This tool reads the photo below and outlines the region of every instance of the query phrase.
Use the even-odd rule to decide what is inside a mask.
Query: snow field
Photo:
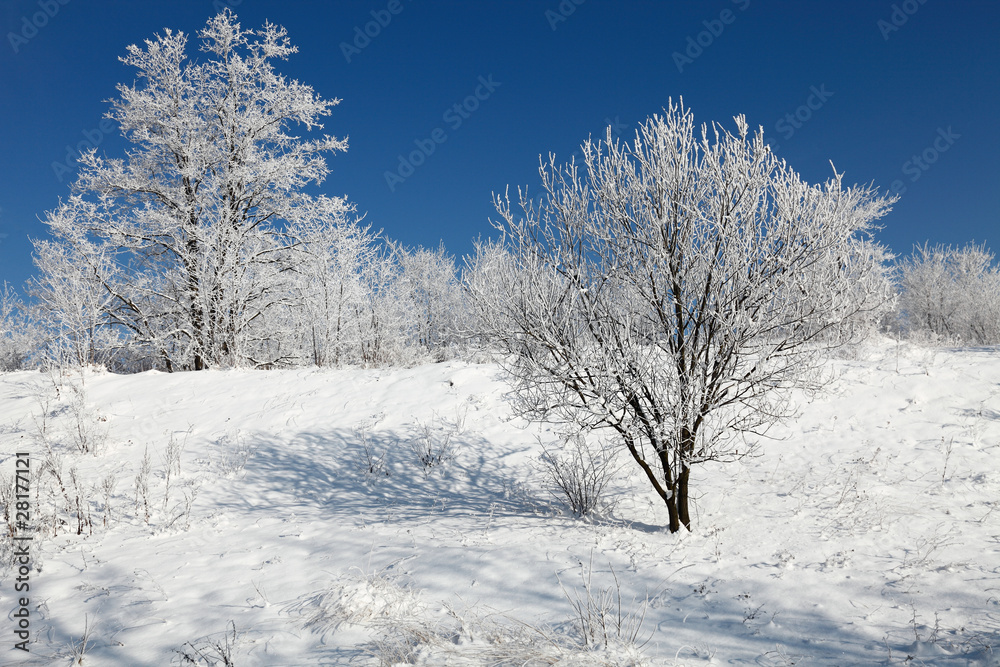
[[[79,536],[77,517],[58,496],[34,509],[67,522],[35,540],[30,609],[35,642],[29,655],[4,645],[3,664],[69,664],[75,653],[87,665],[221,664],[224,653],[237,665],[422,664],[666,664],[842,665],[865,664],[1000,665],[1000,472],[1000,349],[931,349],[883,344],[860,358],[829,361],[830,386],[821,396],[798,396],[799,416],[762,439],[758,456],[697,470],[694,531],[668,534],[665,511],[626,459],[599,518],[575,520],[548,488],[537,461],[543,444],[556,441],[555,430],[512,418],[503,397],[507,389],[494,365],[451,362],[394,370],[217,371],[119,376],[90,371],[59,377],[27,372],[0,375],[0,471],[10,478],[16,451],[31,451],[34,484],[53,487],[44,460],[61,461],[64,480],[74,468],[88,524]],[[12,572],[0,574],[0,596],[12,609]],[[141,500],[142,462],[148,451],[147,502]],[[81,452],[80,423],[90,435],[91,452]],[[117,480],[112,492],[101,490],[106,478]]]

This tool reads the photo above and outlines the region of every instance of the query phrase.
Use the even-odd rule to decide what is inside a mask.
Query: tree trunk
[[[669,523],[669,529],[671,533],[677,533],[680,529],[680,518],[678,504],[678,494],[675,489],[670,497],[665,499],[668,511]]]
[[[675,497],[677,501],[677,512],[679,517],[679,521],[689,530],[691,529],[691,522],[689,514],[689,484],[690,468],[683,464],[682,470],[678,477]]]
[[[622,437],[631,455],[644,472],[656,492],[664,501],[668,509],[669,529],[671,533],[679,532],[681,523],[678,508],[678,492],[677,485],[673,480],[667,459],[661,455],[661,463],[666,487],[660,483],[654,470],[643,458],[635,442],[624,429],[616,429]]]

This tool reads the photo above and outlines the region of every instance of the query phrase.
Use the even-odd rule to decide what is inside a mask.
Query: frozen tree
[[[884,269],[866,236],[893,201],[867,188],[842,188],[840,173],[821,185],[809,185],[769,151],[761,131],[751,135],[743,116],[736,118],[736,135],[717,125],[696,127],[690,111],[672,103],[664,114],[643,122],[631,144],[613,139],[583,144],[583,164],[558,165],[553,157],[540,165],[543,196],[533,201],[523,194],[516,209],[508,197],[496,198],[502,240],[480,245],[466,270],[466,285],[477,309],[480,326],[514,380],[516,408],[530,418],[568,422],[581,430],[610,429],[668,508],[670,531],[690,526],[689,500],[691,467],[707,461],[730,461],[748,453],[748,434],[762,433],[789,412],[788,389],[809,384],[823,349],[843,341],[838,335],[846,319],[880,308],[890,297]]]
[[[463,302],[454,259],[441,244],[434,251],[420,247],[414,250],[399,249],[401,290],[406,295],[414,343],[422,348],[443,358],[447,347],[457,342],[459,322],[462,316]]]
[[[297,304],[296,324],[304,359],[318,366],[339,366],[360,361],[363,329],[358,320],[366,316],[371,296],[365,278],[371,265],[381,259],[378,246],[378,236],[371,229],[344,218],[331,225],[326,221],[309,221],[296,223],[289,231],[302,242],[297,251],[299,257],[295,264],[294,300]]]
[[[401,271],[396,245],[388,242],[377,247],[372,260],[361,267],[361,280],[366,299],[358,305],[355,321],[358,332],[360,363],[367,367],[410,363],[413,359],[413,349],[407,335],[408,309],[400,278]]]
[[[33,298],[33,307],[39,321],[45,323],[44,339],[37,342],[44,347],[49,363],[83,366],[108,363],[118,340],[110,309],[113,299],[97,276],[102,274],[105,280],[115,279],[119,268],[106,256],[106,246],[90,244],[85,237],[78,236],[74,238],[63,238],[62,243],[40,240],[34,242],[35,262],[40,274],[28,282],[28,292]]]
[[[983,245],[969,244],[962,248],[938,245],[932,246],[926,245],[914,247],[912,255],[900,263],[900,307],[911,333],[923,332],[937,339],[975,344],[1000,344],[1000,271],[994,263],[994,255]]]
[[[344,198],[309,195],[305,189],[323,181],[329,172],[324,154],[346,150],[346,141],[325,135],[310,140],[297,137],[297,132],[317,130],[339,100],[323,100],[308,86],[279,75],[272,65],[298,51],[289,42],[284,29],[267,23],[258,31],[244,31],[228,9],[211,19],[200,34],[202,59],[187,60],[187,35],[169,30],[140,46],[131,45],[121,61],[137,70],[133,85],[120,84],[109,115],[132,146],[123,159],[103,159],[93,151],[83,155],[73,195],[45,218],[55,241],[35,248],[44,268],[45,253],[72,251],[83,238],[120,271],[105,272],[103,263],[87,267],[112,301],[107,307],[112,321],[139,344],[152,347],[168,368],[202,369],[211,364],[269,365],[283,359],[270,316],[290,306],[287,278],[298,240],[287,231],[290,224],[337,219],[349,208]]]
[[[413,359],[417,347],[410,332],[419,326],[412,302],[412,285],[404,276],[403,262],[408,254],[399,244],[382,238],[368,226],[344,217],[335,223],[295,224],[288,229],[300,242],[295,252],[293,299],[295,303],[292,327],[298,334],[302,360],[318,365],[342,366],[348,364],[375,366],[408,362]]]
[[[25,315],[24,305],[17,293],[9,284],[3,283],[0,293],[0,372],[20,370],[28,367],[29,361],[37,341],[32,340],[33,329]]]

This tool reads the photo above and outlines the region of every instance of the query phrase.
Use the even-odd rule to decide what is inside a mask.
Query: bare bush
[[[633,599],[624,603],[620,580],[612,567],[611,571],[614,587],[595,587],[593,583],[593,557],[588,566],[581,565],[582,587],[569,591],[563,586],[563,591],[574,612],[573,620],[583,648],[599,648],[615,646],[642,646],[645,642],[640,641],[644,619],[649,603],[648,598],[641,601]]]
[[[237,650],[243,640],[243,635],[238,633],[234,621],[229,621],[225,631],[196,640],[187,642],[179,649],[175,650],[176,656],[174,664],[202,667],[236,667],[235,657]]]
[[[422,466],[425,474],[435,467],[440,466],[454,459],[457,454],[458,446],[454,438],[459,432],[458,422],[453,423],[436,417],[431,423],[418,423],[419,429],[417,435],[409,440],[410,447],[419,462]]]
[[[48,449],[39,469],[38,480],[35,485],[36,493],[36,514],[39,518],[39,526],[44,525],[52,531],[52,536],[56,536],[61,527],[68,525],[67,515],[73,513],[73,508],[77,505],[72,498],[64,469],[63,457]]]
[[[361,445],[361,460],[359,466],[367,481],[372,481],[379,478],[391,476],[391,472],[386,461],[387,451],[378,452],[370,439],[370,424],[358,425],[354,430],[355,434]]]
[[[0,470],[0,505],[3,509],[3,528],[0,537],[0,565],[5,566],[12,562],[13,554],[13,538],[16,534],[17,528],[17,520],[15,508],[15,479],[5,475]]]
[[[80,479],[77,467],[72,467],[69,474],[72,487],[73,501],[72,507],[76,518],[77,524],[76,535],[82,535],[85,529],[89,529],[89,534],[93,534],[93,522],[91,517],[90,496],[91,489],[86,489]]]
[[[112,501],[118,482],[118,471],[111,471],[102,478],[100,485],[103,501],[103,524],[106,528],[113,525],[114,516],[113,512]]]
[[[72,657],[72,665],[83,665],[85,656],[93,646],[92,639],[93,628],[89,622],[89,616],[85,615],[84,629],[79,641],[73,641],[70,646],[70,653]]]
[[[190,520],[194,503],[200,491],[200,483],[197,481],[188,481],[184,486],[182,493],[182,500],[174,509],[174,514],[166,518],[164,525],[164,529],[168,529],[178,522],[179,520],[184,519],[184,529],[190,528]]]
[[[0,504],[3,508],[3,517],[6,537],[13,536],[16,532],[14,488],[14,478],[8,477],[0,470]]]
[[[166,514],[168,507],[171,489],[171,484],[181,473],[181,455],[187,439],[178,443],[174,433],[171,433],[164,454],[164,494],[162,506],[164,514]]]
[[[599,446],[592,449],[582,432],[563,437],[560,448],[546,448],[540,458],[541,468],[551,487],[550,491],[555,497],[565,500],[574,514],[580,517],[589,516],[606,504],[606,490],[620,468],[616,461],[616,452],[608,448]]]
[[[235,429],[223,435],[217,446],[223,451],[222,457],[219,463],[222,474],[228,477],[234,477],[242,475],[248,462],[256,452],[257,447],[249,442],[239,429]]]
[[[70,399],[69,410],[72,418],[71,431],[74,444],[80,452],[98,454],[104,450],[108,438],[109,428],[106,417],[100,414],[95,410],[88,407],[86,391],[83,385],[70,384]]]
[[[134,500],[134,508],[137,513],[141,510],[146,524],[148,525],[151,519],[150,498],[150,491],[149,484],[152,467],[148,447],[147,445],[138,471],[136,474],[134,484],[135,493]]]

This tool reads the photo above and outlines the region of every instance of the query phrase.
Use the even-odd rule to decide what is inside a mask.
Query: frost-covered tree
[[[295,263],[293,288],[297,314],[294,328],[298,333],[304,361],[320,366],[337,366],[360,362],[364,327],[357,320],[366,317],[371,296],[365,277],[370,271],[370,266],[382,259],[378,245],[378,236],[367,226],[343,219],[332,225],[324,221],[311,221],[295,224],[289,231],[302,242],[297,251],[299,259]]]
[[[744,436],[763,432],[789,412],[788,389],[806,384],[823,348],[841,343],[842,323],[858,314],[878,310],[890,297],[884,269],[866,236],[893,201],[867,188],[842,188],[840,173],[821,185],[810,185],[770,152],[761,131],[751,135],[743,116],[736,118],[736,135],[717,125],[697,129],[690,111],[673,104],[641,125],[632,144],[612,139],[583,144],[583,165],[558,165],[552,157],[540,167],[544,195],[535,202],[521,194],[518,211],[507,196],[496,200],[503,240],[480,245],[466,272],[466,284],[476,306],[479,323],[515,382],[516,409],[530,418],[563,421],[582,429],[610,429],[667,507],[671,532],[690,525],[690,476],[693,467],[707,461],[731,461],[745,454],[752,445]]]
[[[912,334],[922,332],[940,340],[978,344],[1000,344],[1000,269],[994,264],[994,255],[983,245],[969,244],[961,248],[939,245],[932,246],[926,245],[914,247],[912,255],[901,262],[899,269],[901,294],[899,307]]]
[[[442,358],[448,346],[457,343],[460,321],[463,315],[463,300],[454,259],[441,244],[434,251],[420,247],[413,250],[399,249],[399,254],[401,290],[405,296],[414,344]]]
[[[25,314],[24,304],[14,289],[8,283],[3,283],[0,293],[0,371],[9,371],[20,370],[28,367],[30,358],[35,350],[38,341],[32,340],[33,329]]]
[[[361,279],[363,290],[367,297],[357,308],[355,322],[358,332],[360,363],[366,367],[408,363],[413,360],[414,351],[407,334],[409,319],[405,293],[400,279],[401,271],[395,243],[387,243],[376,247],[373,260],[362,266]]]
[[[350,207],[344,198],[309,195],[305,189],[324,180],[328,173],[325,154],[346,150],[346,141],[325,135],[306,140],[297,134],[324,128],[320,122],[340,100],[323,100],[309,86],[279,75],[273,64],[298,51],[289,42],[284,29],[268,23],[256,31],[244,31],[228,9],[211,19],[200,33],[202,58],[188,60],[186,34],[167,30],[141,46],[131,45],[121,61],[137,70],[133,85],[120,84],[109,115],[132,146],[122,159],[104,159],[92,151],[84,155],[72,196],[46,217],[54,242],[36,247],[43,271],[46,252],[71,252],[83,238],[120,271],[106,272],[103,265],[88,266],[111,300],[108,309],[112,321],[138,344],[152,347],[168,368],[202,369],[211,364],[274,364],[277,332],[268,319],[290,305],[287,278],[298,240],[287,232],[291,224],[337,220]]]
[[[61,243],[42,240],[35,241],[35,262],[40,274],[28,282],[28,292],[33,298],[32,306],[39,322],[45,323],[42,340],[37,341],[50,363],[84,366],[109,363],[119,342],[111,311],[113,296],[108,293],[98,276],[103,275],[105,280],[114,280],[120,269],[106,256],[106,246],[89,243],[86,238],[79,236],[74,238],[63,238]]]

